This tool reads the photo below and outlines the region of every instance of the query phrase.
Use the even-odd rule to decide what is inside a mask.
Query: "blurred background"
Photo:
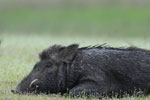
[[[104,37],[102,36],[111,37],[146,37],[150,36],[150,0],[0,0],[0,34],[6,34],[4,33],[15,34],[48,34],[56,36],[67,36],[88,37],[93,36],[98,37],[96,36]]]

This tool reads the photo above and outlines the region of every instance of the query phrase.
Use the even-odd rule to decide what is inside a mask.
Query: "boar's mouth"
[[[35,80],[31,81],[30,85],[29,83],[29,88],[31,88],[33,84],[37,81],[39,80],[37,79],[33,79]]]

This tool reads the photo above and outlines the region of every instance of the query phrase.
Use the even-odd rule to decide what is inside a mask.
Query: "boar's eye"
[[[45,67],[49,68],[53,66],[54,65],[50,62],[48,62]]]

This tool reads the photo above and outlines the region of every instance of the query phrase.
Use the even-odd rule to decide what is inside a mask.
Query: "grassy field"
[[[80,44],[80,47],[90,45],[100,44],[107,43],[107,44],[115,47],[119,47],[136,46],[143,48],[150,49],[150,38],[118,38],[98,37],[90,37],[86,38],[80,37],[62,37],[47,35],[31,34],[33,35],[21,34],[22,35],[17,34],[13,34],[3,33],[5,34],[1,34],[0,40],[2,40],[2,44],[0,46],[0,100],[75,100],[68,98],[62,97],[59,95],[24,95],[12,94],[10,91],[15,88],[17,84],[21,81],[21,79],[29,73],[36,62],[39,60],[38,55],[42,50],[54,44],[68,45],[72,43],[76,43]],[[122,100],[150,100],[149,96],[145,97],[130,97],[119,99]],[[103,100],[119,100],[114,98],[112,99],[104,98]],[[86,100],[86,98],[81,98],[78,100]]]
[[[11,5],[0,7],[0,39],[2,42],[0,46],[0,100],[67,100],[72,100],[74,99],[62,97],[59,95],[24,95],[12,94],[10,91],[15,88],[17,84],[21,81],[21,79],[29,73],[36,62],[39,60],[38,55],[42,50],[54,44],[68,45],[72,43],[76,43],[80,44],[80,47],[84,46],[101,44],[106,43],[111,46],[118,47],[136,46],[141,48],[150,49],[150,13],[150,9],[149,5],[145,6],[135,5],[119,5],[114,3],[112,4],[109,3],[105,5],[101,4],[100,6],[92,7],[85,7],[79,6],[69,7],[69,5],[64,7],[54,7],[56,6],[46,8],[32,7],[32,3],[29,8],[27,5],[22,7],[20,4],[15,4],[18,6]],[[120,100],[150,100],[150,96],[145,97],[129,97],[123,98]],[[115,98],[111,99],[107,98],[102,99],[105,100],[119,100]],[[80,100],[86,100],[86,98],[80,98]]]

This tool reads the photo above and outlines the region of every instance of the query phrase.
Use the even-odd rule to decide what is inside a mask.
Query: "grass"
[[[112,46],[117,47],[123,46],[124,47],[133,45],[136,46],[148,49],[150,49],[150,38],[118,38],[98,37],[65,37],[67,36],[61,37],[48,35],[32,34],[20,34],[22,35],[17,34],[13,34],[3,33],[5,34],[1,34],[0,40],[2,40],[2,44],[0,46],[0,100],[74,100],[74,99],[62,97],[59,95],[32,95],[34,94],[26,95],[11,94],[11,89],[14,89],[16,86],[21,80],[21,79],[29,73],[34,65],[39,59],[38,58],[38,53],[42,51],[44,49],[54,44],[68,45],[72,43],[79,43],[81,47],[82,46],[101,44],[106,43]],[[141,96],[143,97],[128,97],[120,99],[121,100],[149,100],[150,98],[149,96],[145,97]],[[103,98],[103,100],[119,100],[115,98],[109,99],[107,98]],[[86,98],[79,98],[79,100],[86,100]]]

